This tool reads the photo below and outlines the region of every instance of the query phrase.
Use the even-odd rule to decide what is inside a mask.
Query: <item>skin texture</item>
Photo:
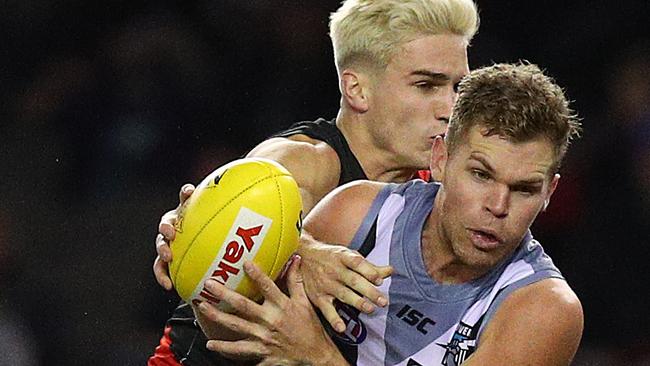
[[[512,252],[522,240],[528,229],[553,193],[559,180],[559,175],[554,175],[551,170],[555,158],[551,144],[547,140],[540,139],[514,144],[497,135],[485,136],[485,131],[475,126],[469,132],[465,143],[460,145],[449,155],[444,143],[440,138],[435,141],[433,150],[432,173],[440,178],[444,186],[454,188],[444,190],[436,198],[435,208],[427,221],[423,243],[423,252],[431,276],[441,283],[464,282],[482,275]],[[481,246],[481,241],[486,233],[491,235],[489,247]]]
[[[478,126],[468,133],[467,141],[450,154],[439,137],[434,143],[430,169],[443,181],[434,207],[423,230],[422,249],[426,266],[431,277],[444,283],[459,283],[472,280],[484,274],[499,260],[512,253],[556,187],[559,177],[548,170],[554,159],[550,143],[544,139],[515,144],[498,136],[486,136]],[[583,331],[582,307],[576,295],[563,280],[546,279],[517,290],[508,296],[487,325],[477,349],[463,365],[569,365],[576,351]],[[301,339],[318,339],[320,332],[311,315],[297,312],[275,313],[274,323],[297,322],[302,326],[286,331],[265,321],[258,321],[259,315],[250,311],[246,301],[240,303],[239,317],[229,318],[230,326],[237,328],[247,335],[243,342],[212,342],[209,347],[217,351],[263,357],[285,357],[298,354],[301,360],[315,364],[346,365],[345,361],[335,358],[336,350],[330,341],[321,342],[316,348],[312,343],[302,354],[297,342]],[[316,239],[349,243],[382,184],[363,181],[343,186],[325,197],[305,219],[304,225]],[[255,335],[265,332],[294,345],[289,352],[279,347],[271,351],[264,345],[275,343]],[[474,239],[469,229],[476,229],[489,230],[500,239],[486,244]],[[282,301],[304,305],[304,298],[294,292]],[[230,290],[221,288],[216,296],[224,300],[232,295]],[[276,287],[261,277],[256,280],[262,286]],[[245,331],[252,328],[251,322],[266,330]],[[219,322],[219,316],[212,316],[213,320]],[[483,158],[476,161],[477,154]]]
[[[415,39],[401,46],[382,73],[371,70],[343,70],[344,95],[350,100],[350,108],[356,112],[350,119],[358,122],[341,126],[343,132],[359,143],[350,146],[359,159],[370,180],[388,182],[397,180],[379,174],[376,179],[370,178],[379,170],[390,172],[402,169],[424,169],[428,166],[433,137],[445,133],[449,117],[457,96],[455,88],[460,79],[469,72],[467,61],[467,41],[458,35],[433,35]],[[357,125],[362,127],[355,130],[350,128]]]

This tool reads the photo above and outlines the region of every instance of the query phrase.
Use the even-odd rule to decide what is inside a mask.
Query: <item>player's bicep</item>
[[[583,315],[580,303],[576,296],[564,281],[557,279],[546,279],[513,292],[502,304],[486,328],[476,351],[464,365],[499,365],[504,364],[553,366],[569,365],[577,349],[581,338],[583,326]]]
[[[324,197],[313,209],[304,221],[304,230],[316,240],[326,243],[349,245],[362,223],[378,193],[385,184],[367,181],[355,181],[337,188]]]

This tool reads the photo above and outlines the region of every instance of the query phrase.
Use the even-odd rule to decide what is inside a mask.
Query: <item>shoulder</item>
[[[503,301],[501,307],[494,316],[504,319],[513,318],[515,320],[523,315],[535,315],[535,320],[539,327],[572,328],[577,327],[581,328],[583,317],[581,304],[577,296],[574,292],[564,280],[555,278],[548,278],[521,288],[515,291]]]
[[[301,189],[308,192],[312,205],[319,201],[322,197],[338,185],[341,170],[339,157],[334,149],[325,142],[302,135],[294,135],[289,137],[275,137],[264,141],[251,150],[247,157],[262,157],[276,161],[289,170]]]
[[[347,245],[351,242],[356,232],[359,228],[378,194],[388,184],[363,180],[358,180],[338,187],[323,198],[305,219],[304,227],[307,232],[319,241]]]
[[[571,362],[581,339],[583,327],[583,310],[578,297],[563,279],[549,278],[529,285],[512,292],[502,303],[483,333],[479,347],[470,360],[477,363],[468,363],[470,365],[502,363],[506,364],[537,365],[567,365]]]
[[[302,162],[302,169],[307,168],[315,163],[326,164],[326,168],[335,168],[339,171],[339,160],[336,151],[329,145],[325,142],[308,137],[304,135],[293,135],[289,137],[273,137],[262,142],[252,149],[247,156],[252,157],[272,157],[289,162]]]

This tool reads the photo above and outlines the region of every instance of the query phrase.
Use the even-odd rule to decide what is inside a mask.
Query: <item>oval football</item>
[[[252,261],[272,279],[276,278],[291,255],[297,249],[300,231],[302,203],[298,186],[288,171],[279,164],[270,160],[257,158],[246,158],[237,160],[218,168],[204,179],[181,208],[175,227],[177,234],[171,245],[173,259],[169,267],[171,277],[177,292],[186,302],[207,301],[218,303],[204,288],[204,282],[209,278],[213,278],[249,298],[258,299],[258,292],[251,280],[244,274],[243,265],[244,261]]]

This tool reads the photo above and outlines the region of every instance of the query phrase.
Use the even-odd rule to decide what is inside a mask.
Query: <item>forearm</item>
[[[342,355],[338,354],[339,355],[332,355],[332,357],[320,360],[319,362],[311,363],[306,362],[308,365],[317,366],[350,366],[350,365],[345,359]]]
[[[287,359],[275,357],[263,360],[257,366],[316,366],[321,365],[346,366],[350,365],[344,361],[342,363],[338,363],[335,361],[329,360],[325,360],[321,363],[313,363],[305,360],[299,359]]]
[[[328,365],[333,366],[350,366],[350,365],[340,353],[337,349],[329,358],[325,359],[320,363],[318,364],[313,365],[316,366],[321,366],[319,365],[326,366]]]
[[[339,351],[335,345],[330,341],[318,348],[322,351],[320,354],[309,357],[302,358],[298,360],[300,365],[319,366],[350,366],[350,365]]]

